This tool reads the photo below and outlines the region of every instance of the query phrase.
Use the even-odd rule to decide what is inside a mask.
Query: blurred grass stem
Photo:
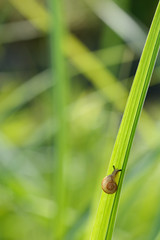
[[[56,161],[56,178],[54,181],[53,185],[56,186],[56,192],[58,208],[55,224],[54,234],[56,235],[56,239],[60,239],[63,231],[64,207],[64,198],[65,200],[64,192],[65,192],[63,168],[64,168],[64,163],[66,156],[67,147],[66,146],[66,118],[65,114],[66,106],[66,87],[65,62],[62,47],[64,32],[62,17],[62,5],[61,7],[62,2],[59,0],[50,0],[50,5],[52,13],[51,16],[51,52],[52,72],[54,72],[55,85],[54,90],[54,100],[53,104],[55,109],[56,120],[56,124],[58,128],[58,131],[56,135],[55,142],[55,152],[54,157],[55,155],[54,161]],[[53,29],[53,23],[54,25],[54,32]],[[54,79],[53,82],[54,85]]]

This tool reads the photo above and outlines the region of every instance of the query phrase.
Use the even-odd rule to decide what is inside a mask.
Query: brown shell
[[[115,182],[113,177],[111,175],[107,176],[102,180],[102,185],[101,183],[103,191],[109,194],[112,194],[116,192],[117,190],[117,186],[116,182]]]
[[[101,186],[102,186],[102,189],[105,193],[112,194],[116,192],[118,187],[115,181],[115,178],[118,172],[123,171],[120,169],[116,169],[114,165],[113,168],[114,170],[111,175],[105,176],[107,177],[103,178]]]

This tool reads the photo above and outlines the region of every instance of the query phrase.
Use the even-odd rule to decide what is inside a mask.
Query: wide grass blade
[[[100,201],[92,234],[90,239],[106,239],[108,240],[112,238],[113,229],[119,200],[122,184],[127,163],[130,151],[136,128],[143,105],[146,95],[151,77],[156,59],[158,52],[160,44],[160,3],[159,3],[151,26],[144,49],[141,57],[135,77],[130,93],[126,107],[118,134],[113,151],[109,165],[107,173],[109,175],[112,171],[113,165],[120,169],[122,168],[122,173],[120,174],[119,185],[117,193],[112,195],[102,194]]]

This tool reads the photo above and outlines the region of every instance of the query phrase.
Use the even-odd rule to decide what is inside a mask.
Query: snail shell
[[[102,186],[102,190],[107,193],[110,194],[112,194],[116,192],[118,187],[116,181],[115,183],[115,178],[118,172],[122,170],[120,169],[115,169],[115,168],[113,165],[114,170],[111,175],[105,176],[107,177],[103,178],[101,186]]]

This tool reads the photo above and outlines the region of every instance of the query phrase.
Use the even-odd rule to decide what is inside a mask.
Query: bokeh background
[[[64,123],[66,126],[64,131],[57,127],[57,106],[62,107],[56,102],[55,91],[56,79],[54,65],[56,48],[52,47],[54,38],[49,29],[50,14],[53,14],[48,0],[0,0],[0,141],[0,240],[38,240],[55,239],[74,240],[89,239],[101,192],[101,179],[105,176],[109,160],[120,123],[127,98],[145,41],[158,1],[140,0],[118,0],[113,1],[103,0],[66,0],[62,2],[62,18],[63,22],[60,27],[65,29],[63,49],[65,67],[62,71],[65,78],[65,97],[62,111],[65,115]],[[160,58],[158,58],[147,97],[137,130],[128,165],[122,191],[113,239],[146,240],[160,239],[160,143]],[[61,165],[57,163],[62,152]],[[63,143],[58,148],[60,138]],[[64,97],[62,92],[59,97]]]

